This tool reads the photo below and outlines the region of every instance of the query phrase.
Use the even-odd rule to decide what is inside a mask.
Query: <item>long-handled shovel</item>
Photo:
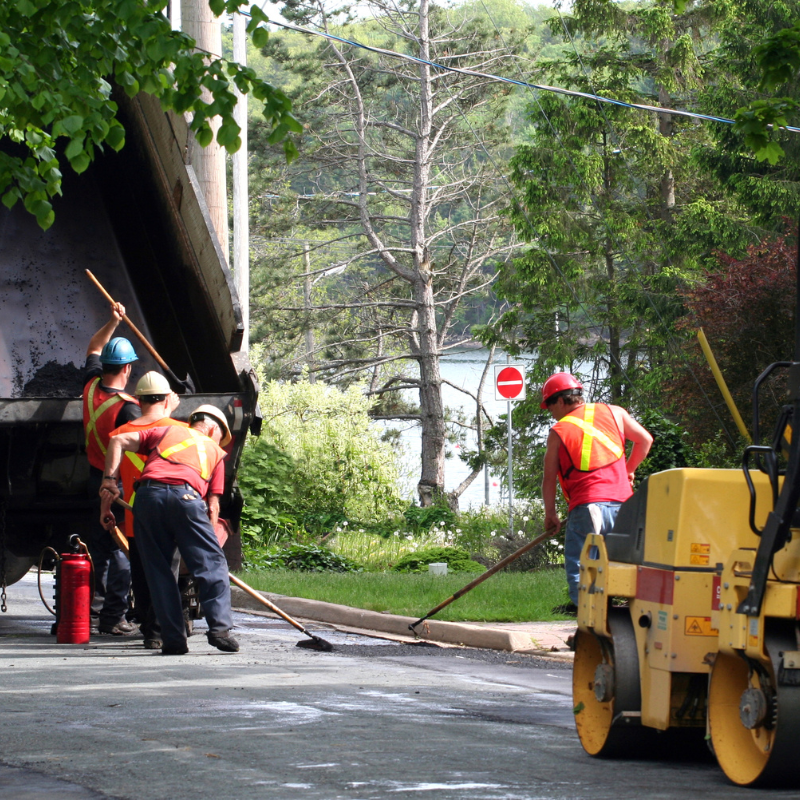
[[[499,562],[494,566],[438,605],[421,618],[409,625],[409,629],[416,634],[416,627],[462,596],[537,545],[550,538],[555,534],[555,529],[549,529],[542,534]]]
[[[287,622],[310,638],[310,640],[304,640],[298,641],[296,646],[330,652],[334,649],[330,643],[309,631],[300,623],[295,620],[234,575],[229,573],[230,581],[249,595],[260,602],[269,609]]]
[[[134,324],[127,315],[123,315],[123,319],[135,335],[165,372],[167,376],[171,381],[174,389],[181,388],[181,393],[188,391],[193,394],[195,388],[187,375],[186,381],[180,380],[161,357],[138,328]],[[90,270],[86,269],[86,274],[112,306],[117,305],[113,299],[93,274]]]
[[[303,625],[295,620],[248,585],[229,572],[229,579],[234,584],[298,630],[310,638],[306,640],[298,641],[296,646],[330,653],[334,648],[329,642],[307,630]],[[115,502],[129,510],[133,510],[132,506],[120,498],[116,498]]]

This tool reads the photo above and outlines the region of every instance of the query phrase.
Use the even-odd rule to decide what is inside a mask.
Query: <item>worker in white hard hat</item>
[[[137,432],[153,428],[173,426],[187,428],[187,423],[172,419],[171,415],[181,402],[178,395],[173,392],[167,379],[155,370],[147,373],[138,381],[134,393],[141,406],[142,416],[122,425],[111,432],[111,436],[131,432]],[[162,645],[160,629],[153,606],[138,546],[134,534],[134,518],[131,510],[126,510],[122,529],[128,541],[131,579],[134,601],[133,611],[144,637],[144,649],[160,649]],[[127,503],[133,507],[136,496],[134,485],[139,480],[145,462],[138,453],[125,451],[120,468],[123,495]],[[174,553],[173,567],[176,575],[180,560],[176,549]]]
[[[224,488],[224,448],[233,440],[225,414],[212,405],[201,405],[189,415],[189,429],[164,427],[120,434],[111,438],[106,458],[104,480],[101,490],[101,521],[109,519],[111,504],[119,494],[117,482],[123,452],[130,451],[145,456],[145,464],[136,491],[134,529],[153,603],[161,629],[163,655],[181,655],[189,652],[178,584],[172,570],[172,555],[176,546],[198,586],[199,597],[209,628],[207,637],[210,644],[222,651],[237,652],[240,646],[231,634],[232,622],[230,590],[227,563],[214,530],[219,516],[219,498]]]

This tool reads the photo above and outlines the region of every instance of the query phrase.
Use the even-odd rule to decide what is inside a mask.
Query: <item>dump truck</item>
[[[225,494],[221,499],[221,514],[237,533],[242,501],[235,478],[248,431],[258,432],[257,383],[246,354],[241,351],[243,328],[239,300],[192,165],[192,141],[185,119],[162,110],[155,99],[143,93],[132,99],[121,93],[114,93],[127,134],[125,147],[118,153],[104,152],[81,176],[65,172],[63,197],[54,200],[55,223],[45,232],[20,205],[10,210],[0,206],[0,539],[0,580],[3,590],[21,578],[48,544],[61,551],[71,533],[83,536],[96,521],[87,487],[89,473],[82,422],[83,370],[88,339],[110,319],[110,305],[84,273],[89,269],[113,298],[126,306],[127,314],[175,374],[192,378],[196,393],[185,395],[174,417],[185,420],[195,407],[209,402],[227,413],[234,439],[227,449]],[[131,340],[138,353],[130,386],[144,373],[160,367],[123,323],[116,333]],[[227,546],[232,567],[237,567],[236,535]]]

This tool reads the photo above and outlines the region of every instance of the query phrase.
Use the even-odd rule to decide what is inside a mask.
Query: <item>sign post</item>
[[[513,436],[512,403],[526,399],[525,364],[495,365],[495,400],[507,400],[508,447],[508,492],[509,514],[509,536],[513,539]]]

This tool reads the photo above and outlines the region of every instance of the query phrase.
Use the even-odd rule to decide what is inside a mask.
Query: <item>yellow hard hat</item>
[[[137,383],[134,394],[137,396],[160,395],[168,395],[172,391],[168,381],[164,376],[155,371],[149,371]]]
[[[219,424],[223,435],[219,446],[224,447],[231,442],[232,437],[228,423],[225,415],[221,410],[210,404],[204,404],[195,409],[189,416],[189,425],[193,423],[198,415],[207,415],[213,418],[213,420]]]

